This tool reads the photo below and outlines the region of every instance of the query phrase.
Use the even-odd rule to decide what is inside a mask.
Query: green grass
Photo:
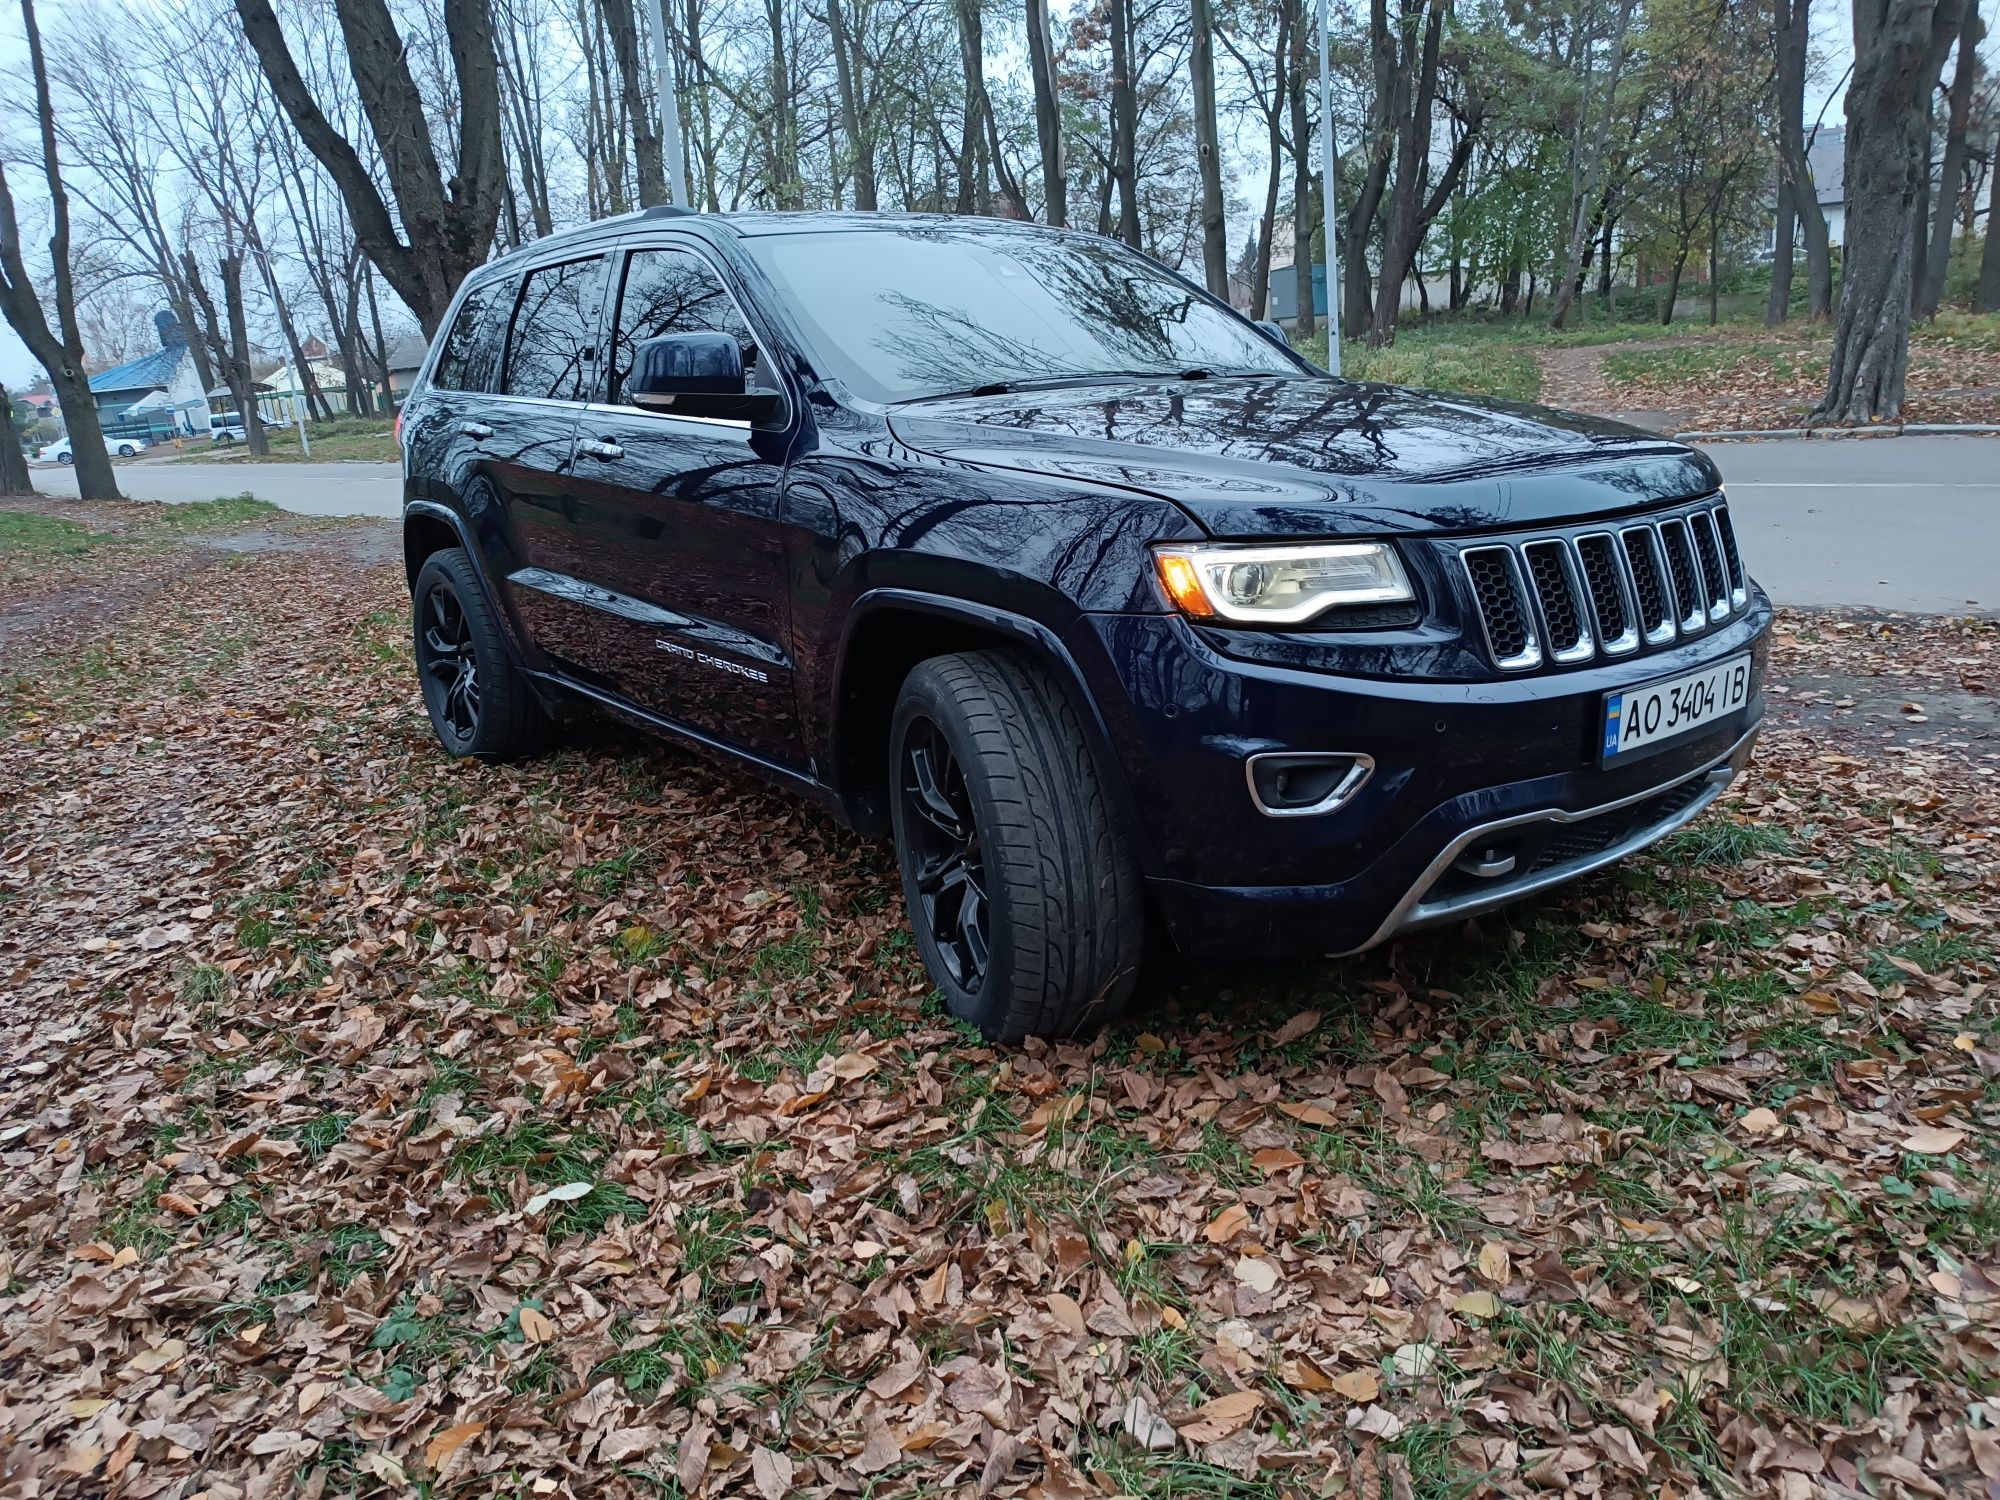
[[[1343,374],[1348,377],[1418,388],[1457,392],[1531,402],[1541,397],[1541,370],[1530,351],[1491,340],[1465,340],[1455,324],[1400,331],[1395,345],[1371,350],[1362,342],[1346,341],[1342,345]],[[1328,342],[1324,331],[1296,343],[1300,353],[1324,365]]]
[[[38,558],[82,555],[101,543],[112,540],[112,534],[94,531],[79,523],[25,511],[0,510],[0,558],[19,556]]]
[[[396,462],[400,455],[393,433],[393,419],[386,417],[358,417],[343,415],[326,422],[307,422],[307,434],[311,450],[309,460],[302,450],[296,425],[264,426],[271,452],[261,457],[249,454],[242,444],[214,445],[197,439],[175,462],[215,462],[220,454],[228,454],[228,462],[332,462],[349,461]]]
[[[280,507],[244,492],[238,495],[182,504],[163,504],[150,520],[167,531],[184,532],[205,531],[271,520],[281,514]]]
[[[1664,347],[1611,351],[1602,358],[1602,374],[1611,385],[1656,384],[1710,386],[1746,380],[1824,381],[1828,358],[1824,346],[1805,348],[1790,344],[1712,340],[1688,341]]]

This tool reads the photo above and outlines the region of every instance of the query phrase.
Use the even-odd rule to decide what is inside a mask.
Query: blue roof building
[[[162,346],[157,350],[94,375],[88,382],[107,432],[123,426],[155,431],[166,425],[187,432],[207,431],[207,410],[201,383],[185,334],[173,312],[162,310],[153,318]]]

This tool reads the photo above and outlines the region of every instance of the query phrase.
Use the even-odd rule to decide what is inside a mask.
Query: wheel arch
[[[859,597],[849,612],[839,650],[829,759],[831,775],[850,823],[864,833],[884,835],[889,831],[888,790],[889,740],[896,701],[908,673],[925,660],[960,652],[1009,648],[1026,651],[1054,676],[1075,710],[1106,792],[1137,848],[1148,842],[1136,819],[1130,790],[1097,703],[1074,656],[1058,634],[1045,623],[1002,608],[900,588],[879,588]]]

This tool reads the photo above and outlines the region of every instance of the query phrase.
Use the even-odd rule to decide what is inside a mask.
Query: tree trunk
[[[257,405],[242,287],[242,259],[240,254],[223,256],[219,266],[224,291],[233,393],[238,401],[245,431],[248,450],[252,455],[268,455],[269,443]]]
[[[1111,61],[1112,171],[1119,193],[1118,237],[1133,248],[1141,248],[1142,231],[1139,207],[1136,153],[1137,145],[1136,66],[1133,54],[1131,33],[1132,11],[1131,0],[1109,0]]]
[[[1985,32],[1975,3],[1967,7],[1957,49],[1958,58],[1949,97],[1946,142],[1932,218],[1933,222],[1915,307],[1916,317],[1926,320],[1935,317],[1943,300],[1960,191],[1967,155],[1970,118],[1980,70],[1978,48]]]
[[[650,207],[668,202],[662,132],[645,94],[637,19],[633,0],[597,0],[616,63],[621,100],[633,141],[639,206]]]
[[[1767,303],[1766,317],[1767,327],[1781,324],[1788,320],[1795,257],[1796,187],[1781,178],[1776,191],[1775,232],[1771,282]]]
[[[1975,298],[1975,310],[1984,313],[2000,311],[2000,152],[1996,152],[1996,158],[1989,168],[1989,192],[1986,230],[1982,250],[1981,263]]]
[[[992,208],[987,126],[987,117],[990,107],[985,86],[982,0],[955,0],[963,77],[964,101],[960,163],[961,182],[959,196],[960,212],[990,213]]]
[[[296,64],[270,0],[235,0],[240,19],[272,91],[342,194],[359,244],[419,320],[426,334],[434,337],[461,279],[490,252],[506,178],[491,0],[443,0],[443,15],[457,86],[457,150],[449,178],[440,165],[420,92],[411,71],[409,48],[397,29],[386,0],[336,0],[335,7],[359,101],[381,155],[381,169],[397,207],[392,215],[369,164],[323,112]]]
[[[1634,0],[1621,0],[1612,38],[1612,45],[1601,108],[1588,144],[1584,175],[1578,188],[1564,262],[1564,274],[1559,278],[1550,320],[1552,328],[1562,328],[1573,303],[1577,276],[1591,207],[1596,201],[1605,148],[1613,118],[1616,93],[1624,63],[1628,30]]]
[[[1227,301],[1229,285],[1227,231],[1222,183],[1213,55],[1213,23],[1210,0],[1190,0],[1191,28],[1189,59],[1194,101],[1194,131],[1197,169],[1200,182],[1200,210],[1204,272],[1207,289],[1214,295]]]
[[[1067,224],[1066,165],[1061,136],[1061,119],[1054,74],[1053,49],[1047,0],[1028,0],[1026,8],[1029,52],[1045,200],[1044,217],[1049,224],[1060,227]]]
[[[25,496],[34,494],[32,479],[13,415],[13,396],[4,386],[0,386],[0,496]]]
[[[1710,220],[1708,260],[1708,284],[1709,324],[1713,327],[1719,322],[1719,246],[1720,228],[1718,218],[1712,214]]]
[[[1307,337],[1316,331],[1317,320],[1312,273],[1312,245],[1315,216],[1313,209],[1312,139],[1307,108],[1307,71],[1304,41],[1308,33],[1305,24],[1295,24],[1288,100],[1293,166],[1293,198],[1294,268],[1297,299],[1296,332]],[[1330,329],[1329,340],[1338,336],[1337,331]],[[1328,308],[1330,319],[1335,310]]]
[[[1913,226],[1921,172],[1929,154],[1925,138],[1929,102],[1966,7],[1966,0],[1856,0],[1854,11],[1855,70],[1846,98],[1846,189],[1848,206],[1843,275],[1826,393],[1813,414],[1814,421],[1858,424],[1896,419],[1904,399],[1915,253]]]
[[[103,437],[94,398],[89,390],[74,291],[68,196],[61,170],[48,74],[32,0],[22,0],[21,8],[35,89],[43,171],[47,186],[52,230],[49,244],[57,325],[51,330],[38,290],[25,267],[14,201],[0,160],[0,312],[47,373],[63,413],[81,499],[121,499]]]
[[[1829,316],[1832,297],[1829,234],[1816,183],[1811,178],[1803,117],[1804,86],[1809,50],[1811,0],[1774,0],[1774,40],[1776,57],[1778,166],[1782,181],[1793,186],[1792,206],[1806,253],[1809,319],[1817,321]]]
[[[1402,112],[1398,94],[1407,88],[1407,79],[1397,64],[1394,37],[1389,26],[1386,0],[1371,0],[1369,30],[1375,95],[1371,110],[1367,165],[1361,188],[1349,208],[1342,240],[1342,306],[1338,313],[1343,337],[1357,339],[1370,333],[1373,315],[1367,249],[1386,188],[1395,145],[1396,123]],[[1304,37],[1308,23],[1302,5],[1295,23],[1299,39]],[[1297,39],[1294,44],[1295,71],[1303,66],[1303,47]]]
[[[839,0],[828,0],[827,8],[840,103],[842,127],[854,176],[854,206],[861,211],[874,211],[879,207],[872,131],[864,129],[855,80],[856,62]]]

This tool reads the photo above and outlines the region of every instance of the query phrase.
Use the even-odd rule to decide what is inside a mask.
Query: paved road
[[[400,513],[401,483],[399,466],[385,463],[251,463],[236,461],[185,463],[141,460],[118,464],[116,471],[122,493],[129,499],[179,503],[250,493],[290,511],[314,515],[395,517]],[[74,471],[62,465],[37,465],[33,471],[34,483],[47,494],[75,496]]]
[[[1717,443],[1706,449],[1722,470],[1740,544],[1751,571],[1780,604],[1851,605],[1915,611],[2000,611],[2000,438],[1901,437],[1897,438]]]
[[[1723,470],[1741,544],[1752,571],[1779,602],[1800,605],[1852,605],[1916,611],[2000,610],[2000,438],[1906,438],[1717,443],[1708,450]],[[311,514],[397,516],[401,484],[395,464],[185,464],[142,461],[119,465],[120,484],[131,498],[178,502],[242,493],[246,489],[287,509]],[[38,466],[35,482],[51,493],[75,493],[69,469]]]

